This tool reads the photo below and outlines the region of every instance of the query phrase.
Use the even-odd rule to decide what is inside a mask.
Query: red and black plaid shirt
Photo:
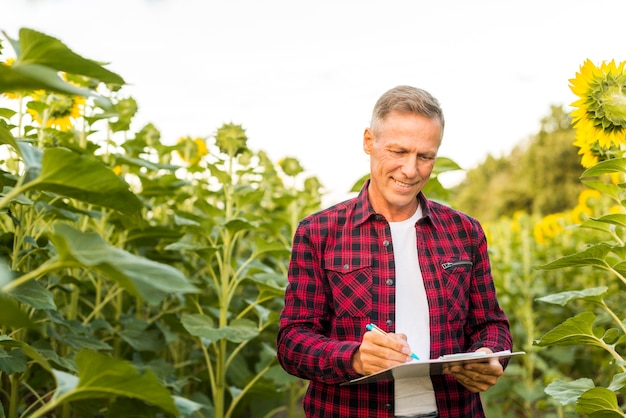
[[[375,213],[368,200],[367,181],[358,197],[331,207],[302,220],[295,234],[289,270],[289,278],[277,341],[279,361],[288,373],[310,381],[303,405],[308,417],[394,417],[394,392],[393,381],[369,384],[342,386],[338,385],[359,376],[352,367],[351,360],[360,343],[367,324],[373,322],[388,332],[395,331],[395,279],[393,246],[389,224],[382,215]],[[478,221],[448,207],[428,200],[421,193],[418,197],[424,216],[416,225],[418,256],[430,310],[430,356],[435,359],[441,355],[475,350],[487,346],[494,351],[512,349],[512,343],[508,320],[498,304],[490,269],[485,235]],[[478,418],[484,415],[479,395],[471,393],[450,376],[432,376],[440,418]]]

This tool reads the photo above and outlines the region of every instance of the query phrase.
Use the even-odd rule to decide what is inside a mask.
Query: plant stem
[[[19,396],[19,388],[20,382],[18,377],[16,373],[10,374],[11,389],[10,393],[9,412],[8,418],[18,418]]]
[[[261,379],[270,369],[274,362],[275,361],[271,361],[252,379],[248,383],[237,396],[233,399],[225,416],[225,418],[230,418],[236,407],[238,403],[244,396],[254,385],[257,381]]]
[[[56,259],[57,258],[52,258],[42,264],[37,268],[28,272],[16,279],[9,282],[2,287],[1,292],[8,292],[31,280],[35,279],[51,271],[67,266],[68,265],[61,262]]]

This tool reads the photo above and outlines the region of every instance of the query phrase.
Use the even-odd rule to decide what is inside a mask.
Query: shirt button
[[[344,270],[348,270],[349,268],[349,264],[344,264],[343,268]]]
[[[392,405],[390,403],[386,403],[388,404],[385,404],[384,408],[386,409],[384,410],[390,411],[392,409]]]
[[[386,284],[390,286],[393,285],[394,281],[391,279],[387,279],[386,282]]]
[[[383,246],[387,247],[391,244],[390,243],[388,240],[384,240],[383,242]]]
[[[389,319],[386,321],[387,326],[391,327],[393,325],[393,321]]]

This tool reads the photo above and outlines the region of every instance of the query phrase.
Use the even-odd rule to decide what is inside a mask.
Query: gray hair
[[[443,112],[437,99],[425,90],[405,85],[401,85],[393,88],[384,93],[377,101],[373,110],[370,128],[376,133],[378,128],[383,124],[386,117],[392,112],[415,114],[424,116],[430,119],[435,119],[439,121],[443,132],[445,122]]]

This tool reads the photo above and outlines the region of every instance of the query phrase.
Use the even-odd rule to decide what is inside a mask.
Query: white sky
[[[427,89],[440,100],[446,117],[446,131],[439,155],[449,157],[467,169],[479,164],[488,154],[501,155],[538,130],[540,119],[547,115],[551,104],[568,105],[575,99],[567,84],[584,61],[626,60],[626,40],[623,21],[626,11],[625,0],[473,0],[351,0],[264,0],[12,0],[3,2],[0,29],[16,39],[21,26],[35,29],[55,37],[85,57],[110,63],[107,67],[132,84],[124,90],[138,101],[140,109],[134,130],[151,121],[162,133],[163,143],[174,143],[181,135],[210,136],[224,123],[234,122],[246,128],[251,149],[267,151],[274,161],[289,155],[298,158],[309,174],[319,176],[330,198],[342,196],[370,167],[362,148],[362,136],[375,101],[385,90],[403,83]]]

